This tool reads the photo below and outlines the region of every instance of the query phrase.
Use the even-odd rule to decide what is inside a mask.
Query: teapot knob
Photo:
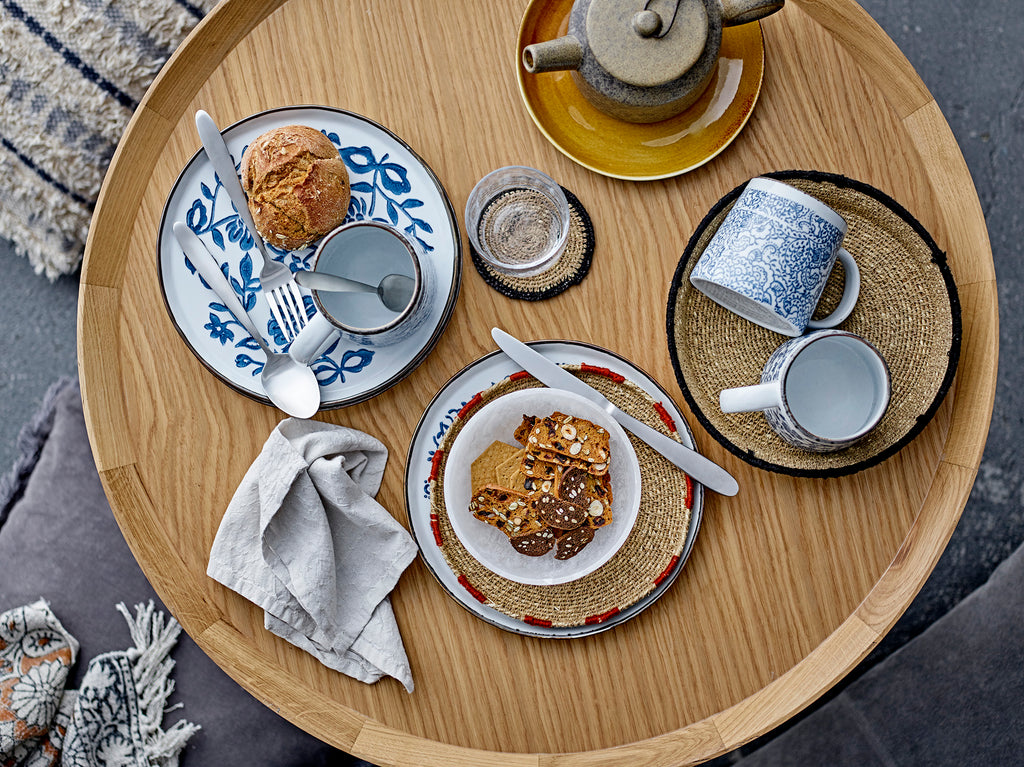
[[[660,15],[654,11],[650,10],[643,10],[636,13],[633,17],[632,21],[634,30],[641,36],[647,38],[655,36],[660,32],[662,25],[662,19]]]

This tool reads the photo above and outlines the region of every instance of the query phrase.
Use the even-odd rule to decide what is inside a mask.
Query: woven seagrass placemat
[[[809,453],[786,444],[772,431],[761,413],[722,414],[717,398],[722,389],[758,383],[767,358],[787,338],[743,319],[708,299],[689,283],[690,272],[745,185],[735,188],[713,207],[692,236],[677,267],[670,289],[667,312],[668,345],[678,382],[698,420],[718,442],[751,464],[769,470],[798,476],[827,477],[850,474],[875,465],[897,452],[919,433],[934,414],[951,384],[958,361],[961,337],[960,308],[956,288],[945,257],[926,230],[898,203],[871,186],[837,175],[806,171],[786,171],[766,174],[814,196],[837,211],[850,225],[843,246],[854,256],[861,274],[861,289],[855,310],[839,327],[869,339],[886,358],[892,378],[892,398],[884,419],[865,439],[841,451],[823,454]],[[843,269],[837,266],[827,285],[815,316],[824,317],[836,307],[843,290]]]
[[[584,279],[589,271],[595,247],[595,237],[592,222],[584,206],[572,192],[563,187],[570,211],[570,228],[566,249],[554,267],[540,274],[529,277],[517,277],[504,274],[492,268],[470,246],[470,254],[475,267],[487,284],[507,297],[523,300],[536,301],[556,296]]]
[[[495,574],[471,556],[455,535],[444,502],[445,464],[450,447],[465,424],[487,403],[516,390],[540,386],[539,382],[527,373],[517,373],[480,392],[466,404],[444,437],[434,457],[438,462],[430,484],[430,512],[436,540],[448,565],[461,583],[476,599],[516,619],[538,626],[569,627],[602,623],[649,594],[670,574],[682,554],[691,521],[693,486],[691,479],[646,445],[629,435],[640,463],[642,482],[640,508],[634,528],[621,549],[604,565],[583,578],[564,584],[539,586],[521,584]],[[609,370],[587,366],[567,366],[568,370],[602,393],[623,410],[664,433],[676,437],[675,424],[660,403],[656,403],[640,387]]]

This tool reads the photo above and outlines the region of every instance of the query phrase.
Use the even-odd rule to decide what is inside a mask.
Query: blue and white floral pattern
[[[77,691],[65,689],[69,673],[76,660],[79,643],[61,624],[44,600],[0,614],[0,711],[5,712],[0,723],[0,760],[4,764],[45,766],[57,764],[73,767],[156,765],[178,764],[178,754],[199,726],[180,719],[165,730],[162,725],[168,696],[175,687],[171,675],[175,662],[168,657],[181,631],[177,622],[155,609],[153,601],[138,605],[133,618],[123,604],[117,606],[127,620],[134,647],[107,652],[92,658]]]
[[[711,284],[715,300],[736,312],[771,329],[791,335],[803,332],[815,309],[834,265],[845,231],[810,208],[792,199],[748,185],[724,220],[701,256],[691,275],[691,282],[705,293],[707,283]],[[757,304],[752,306],[730,294],[715,289],[716,285]]]
[[[351,182],[351,197],[346,221],[373,221],[399,227],[419,244],[422,253],[427,254],[434,248],[424,237],[434,232],[431,225],[413,213],[424,205],[422,199],[412,196],[408,170],[400,164],[390,161],[386,152],[378,159],[370,146],[342,146],[337,132],[324,131],[325,135],[337,148],[352,178],[366,178]],[[228,196],[218,176],[214,185],[200,183],[200,193],[190,205],[185,224],[198,235],[209,234],[209,238],[221,253],[229,243],[244,251],[235,274],[226,262],[221,268],[245,309],[251,312],[256,305],[260,286],[258,278],[253,272],[253,253],[258,253],[256,244]],[[223,345],[232,342],[236,349],[259,350],[259,346],[223,304],[215,300],[209,303],[209,322],[203,326]],[[353,352],[345,352],[341,361],[331,360],[327,352],[315,366],[320,383],[346,382],[346,375],[357,374],[372,363],[374,352],[366,348]],[[295,251],[281,250],[267,243],[267,251],[276,260],[287,264],[292,271],[309,268],[308,261],[314,253],[313,247]],[[235,355],[235,366],[250,369],[253,376],[259,376],[264,366],[263,354],[252,356],[245,352]],[[280,346],[287,347],[277,321],[270,317],[267,322],[267,336]],[[303,296],[307,317],[316,311],[310,296]],[[186,266],[204,286],[208,287],[185,256],[181,254]],[[235,327],[241,330],[236,341]],[[239,172],[240,161],[234,166]]]
[[[786,401],[785,386],[781,388],[782,407],[765,409],[763,413],[765,419],[778,436],[786,442],[798,448],[813,452],[825,452],[837,449],[835,443],[811,434],[799,426],[793,417]],[[831,331],[821,331],[792,339],[779,346],[772,354],[762,372],[761,383],[774,383],[783,379],[790,365],[800,351],[817,338],[823,335],[832,335]]]
[[[223,132],[234,157],[239,160],[248,144],[268,128],[300,122],[318,128],[337,148],[349,171],[352,194],[346,221],[376,221],[397,228],[417,243],[423,259],[430,259],[439,283],[423,325],[408,339],[390,349],[369,349],[345,340],[334,343],[313,365],[326,407],[358,401],[387,388],[411,369],[410,362],[427,353],[451,314],[461,274],[461,240],[448,198],[431,170],[400,139],[369,120],[341,110],[319,107],[290,107],[255,115]],[[184,169],[168,199],[161,224],[159,249],[162,286],[172,318],[191,348],[221,378],[258,398],[265,398],[259,378],[266,360],[257,343],[207,287],[175,242],[169,230],[174,220],[181,220],[206,243],[241,302],[264,333],[265,340],[276,350],[286,350],[287,342],[259,294],[260,255],[258,249],[205,156],[200,151]],[[315,248],[311,247],[291,252],[268,247],[268,253],[294,271],[309,268]],[[307,317],[317,311],[309,295],[303,296]]]
[[[431,439],[432,448],[425,456],[425,462],[428,466],[432,465],[435,454],[440,445],[442,440],[457,418],[458,414],[465,405],[468,400],[460,402],[457,406],[448,408],[442,415],[434,433]],[[429,501],[430,493],[430,481],[428,476],[424,475],[422,482],[422,498]]]

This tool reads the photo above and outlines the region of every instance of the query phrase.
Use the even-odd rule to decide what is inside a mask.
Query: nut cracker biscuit
[[[527,450],[524,455],[521,464],[523,473],[527,476],[535,479],[556,481],[562,468],[560,464],[545,461],[537,457],[537,455]]]
[[[606,469],[609,458],[609,436],[606,430],[585,419],[557,413],[550,417],[537,419],[527,438],[526,446],[529,451],[549,451],[573,458],[577,460],[598,465],[603,464]]]
[[[506,533],[511,538],[537,532],[547,526],[540,519],[531,499],[528,495],[494,485],[485,485],[475,491],[469,505],[470,512],[478,519],[494,526]]]
[[[516,429],[513,434],[514,439],[524,445],[527,444],[529,435],[537,421],[537,417],[524,414],[522,422]]]

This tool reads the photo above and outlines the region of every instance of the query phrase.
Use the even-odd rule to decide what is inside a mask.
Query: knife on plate
[[[195,124],[205,153],[237,213],[253,239],[265,261],[270,258],[266,251],[264,242],[256,228],[239,178],[232,157],[222,134],[208,113],[203,110],[197,110],[195,117]]]
[[[632,433],[689,475],[693,479],[711,490],[723,495],[734,496],[738,491],[738,483],[728,472],[702,455],[622,411],[599,392],[588,385],[575,376],[527,345],[498,328],[493,328],[491,334],[498,347],[516,363],[547,386],[572,392],[597,405],[624,428]]]

